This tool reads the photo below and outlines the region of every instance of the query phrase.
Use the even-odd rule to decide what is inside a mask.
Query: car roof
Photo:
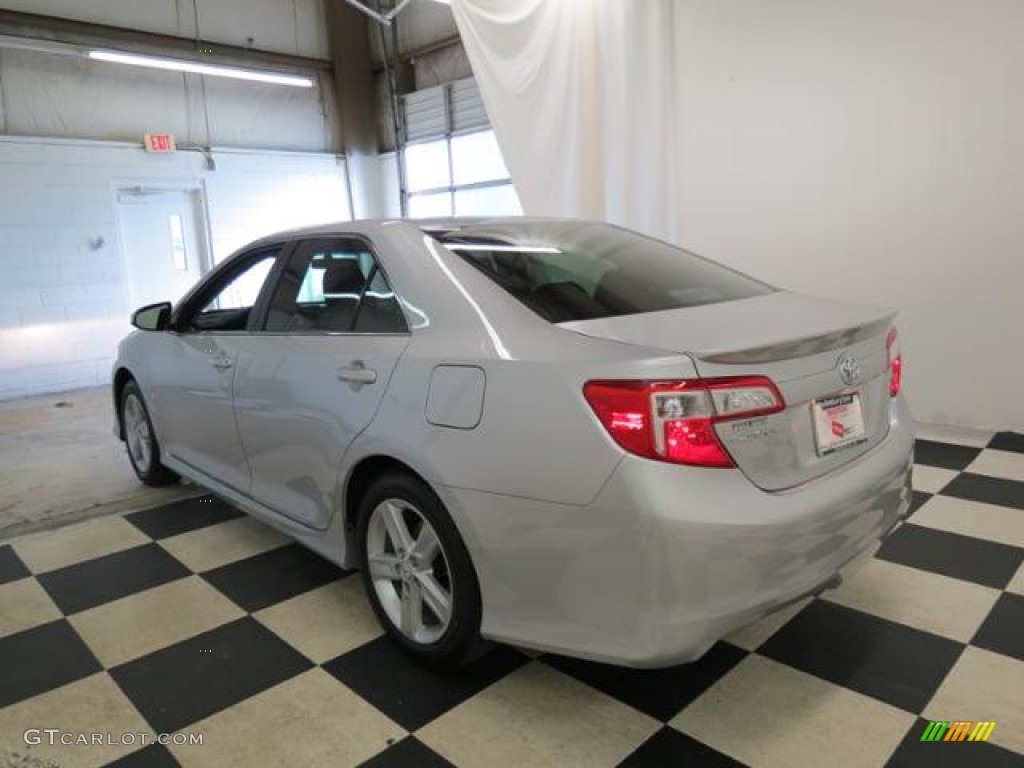
[[[526,226],[533,223],[581,221],[583,220],[566,217],[552,217],[496,216],[482,217],[448,217],[424,219],[413,219],[391,218],[347,220],[282,231],[265,236],[246,245],[245,250],[252,248],[300,238],[344,234],[362,234],[371,235],[390,227],[401,226],[413,227],[425,233],[446,233],[472,226],[497,225],[504,227],[521,225]]]

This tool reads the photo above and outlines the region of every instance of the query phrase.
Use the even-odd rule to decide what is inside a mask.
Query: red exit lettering
[[[147,133],[145,136],[145,147],[148,152],[163,153],[174,152],[176,148],[174,138],[171,134],[163,133]]]

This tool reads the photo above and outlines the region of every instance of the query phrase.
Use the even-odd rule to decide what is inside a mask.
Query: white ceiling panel
[[[200,0],[200,30],[203,38],[238,46],[318,58],[327,58],[327,45],[325,24],[320,0]]]
[[[85,3],[81,0],[3,0],[4,9],[128,28],[157,33],[175,35],[180,34],[178,4],[177,0],[89,0]],[[188,1],[189,17],[191,17],[191,0]]]

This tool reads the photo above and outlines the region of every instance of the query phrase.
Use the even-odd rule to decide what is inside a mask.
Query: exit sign
[[[173,153],[176,149],[175,141],[172,134],[166,133],[145,133],[145,145],[146,151],[153,153]]]

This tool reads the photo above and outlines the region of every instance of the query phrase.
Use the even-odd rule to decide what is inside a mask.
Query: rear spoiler
[[[768,363],[803,357],[838,349],[875,336],[885,334],[893,321],[895,314],[891,314],[883,319],[844,329],[779,343],[740,350],[726,350],[720,351],[710,350],[693,352],[694,357],[710,363],[733,364]]]

